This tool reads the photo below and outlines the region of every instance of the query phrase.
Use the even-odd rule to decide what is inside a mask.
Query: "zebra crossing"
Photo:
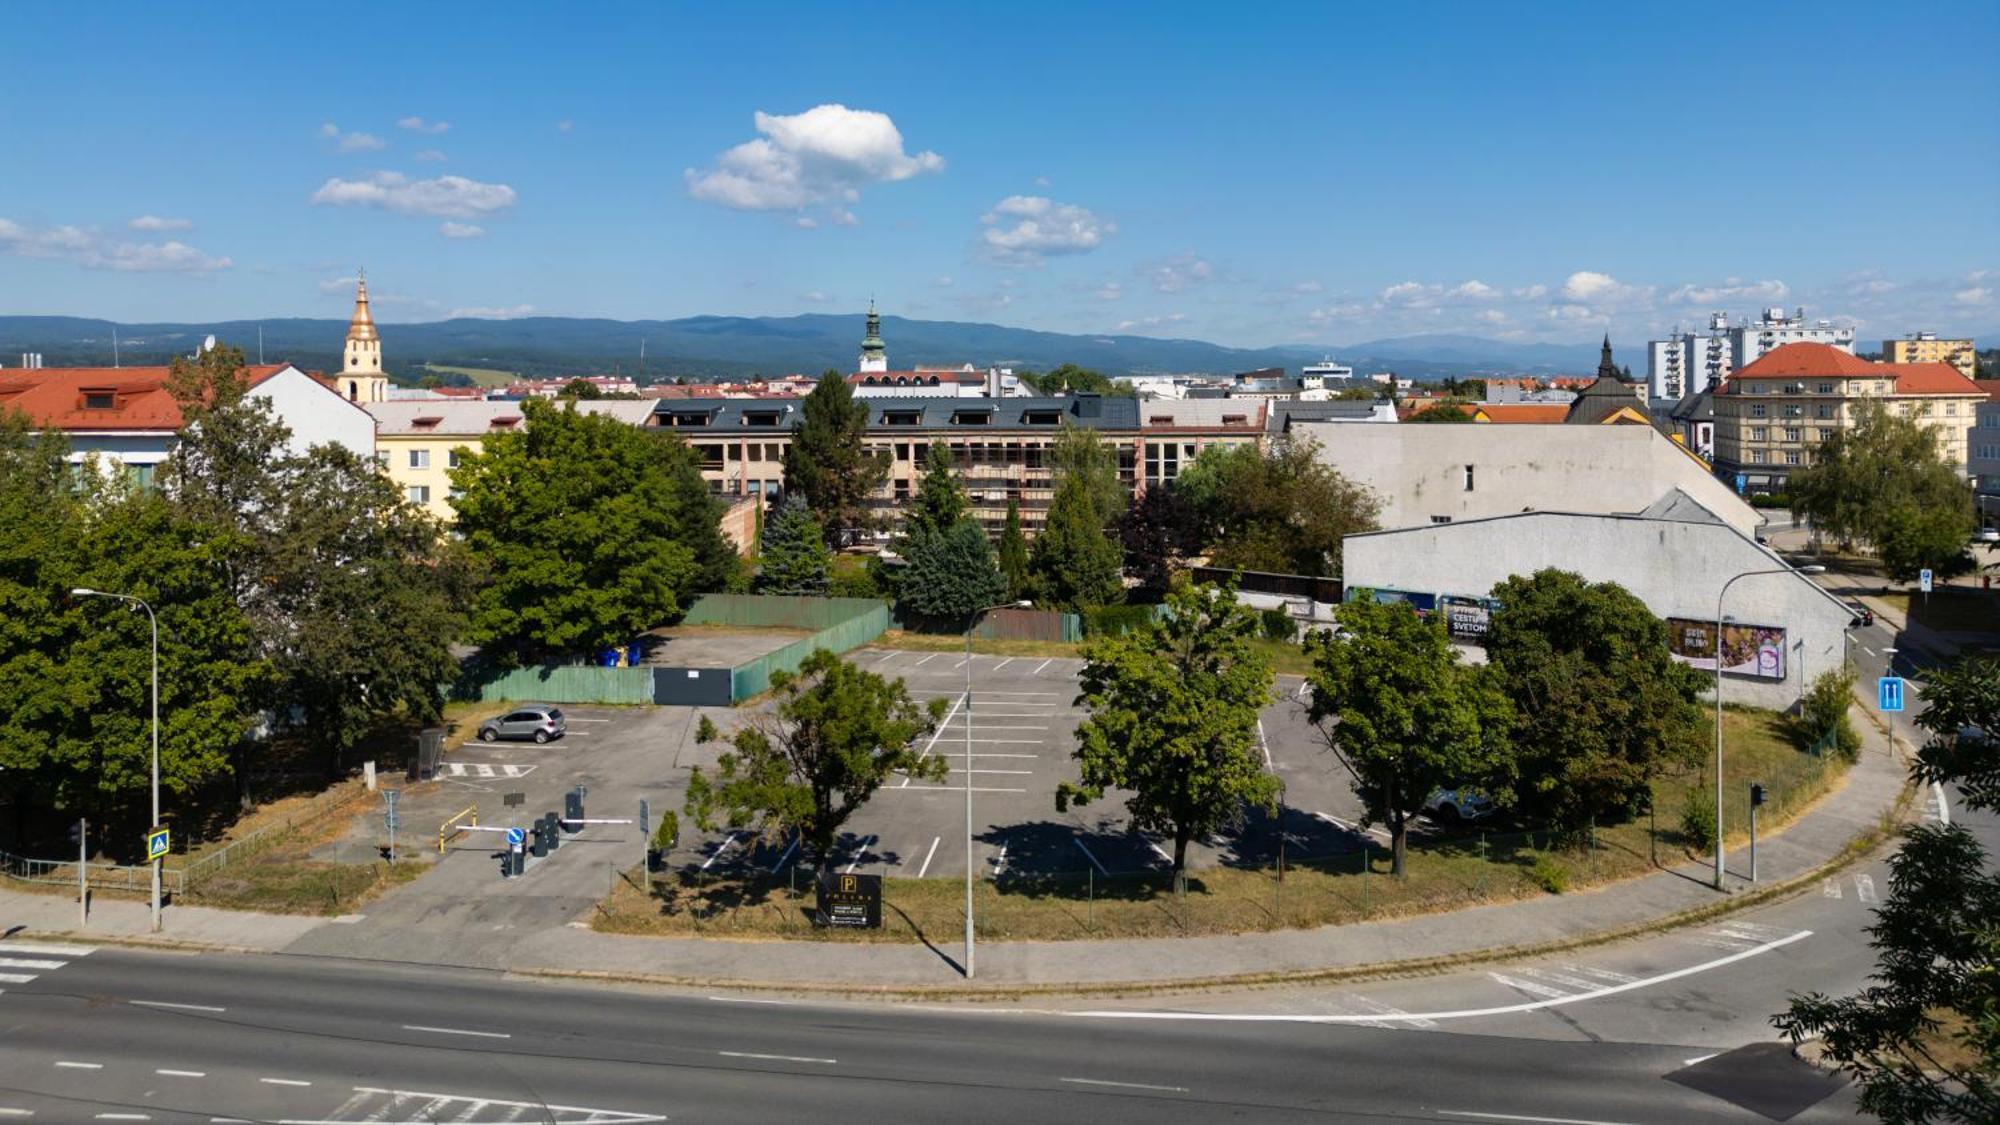
[[[59,970],[74,960],[92,953],[95,947],[9,939],[0,941],[0,986],[28,984],[46,973]]]
[[[325,1117],[306,1119],[281,1119],[278,1125],[344,1125],[358,1122],[373,1125],[431,1125],[438,1122],[455,1122],[467,1125],[501,1125],[512,1122],[549,1123],[553,1125],[627,1125],[668,1120],[664,1115],[411,1090],[374,1087],[353,1087],[351,1097]]]
[[[511,764],[451,762],[441,765],[441,776],[462,778],[469,777],[484,779],[518,779],[539,768],[534,764]]]

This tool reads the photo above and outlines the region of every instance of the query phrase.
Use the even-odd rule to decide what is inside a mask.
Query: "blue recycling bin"
[[[620,648],[614,646],[604,650],[599,654],[600,666],[610,668],[618,667],[622,653]]]
[[[627,665],[633,667],[639,667],[643,660],[643,643],[636,640],[627,645]]]

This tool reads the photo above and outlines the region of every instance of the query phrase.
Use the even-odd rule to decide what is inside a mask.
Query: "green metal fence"
[[[801,602],[812,608],[802,612],[795,627],[810,627],[805,621],[827,621],[814,634],[735,667],[732,674],[732,701],[741,701],[769,690],[773,672],[795,671],[814,650],[824,648],[835,653],[843,653],[878,638],[889,626],[888,606],[871,599],[761,598],[730,594],[731,600],[753,602]],[[783,612],[783,607],[740,606],[731,608],[753,618]],[[831,605],[845,608],[847,615],[836,620],[823,608]],[[750,624],[747,620],[712,620],[717,624]],[[783,625],[793,621],[777,620],[760,623]]]
[[[494,674],[480,682],[460,684],[456,697],[475,701],[531,700],[557,703],[650,704],[653,700],[653,668],[613,668],[576,665],[525,668]]]
[[[709,594],[696,599],[684,619],[686,624],[752,627],[778,627],[822,630],[844,623],[871,609],[883,609],[883,602],[865,598],[829,598],[801,596]]]

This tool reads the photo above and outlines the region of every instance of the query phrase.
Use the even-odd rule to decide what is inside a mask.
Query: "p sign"
[[[1920,589],[1922,593],[1927,594],[1931,593],[1933,589],[1933,571],[1929,568],[1925,568],[1920,571]]]
[[[1902,678],[1890,676],[1878,678],[1878,710],[1885,712],[1904,712],[1904,694],[1905,682]]]
[[[168,828],[161,827],[150,830],[146,836],[147,854],[148,861],[161,859],[168,853],[170,845],[170,832]]]

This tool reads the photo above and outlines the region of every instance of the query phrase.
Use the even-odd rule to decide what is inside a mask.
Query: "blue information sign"
[[[1927,594],[1933,591],[1933,572],[1930,568],[1925,568],[1920,571],[1920,584],[1921,592]]]
[[[170,837],[169,828],[155,828],[147,833],[147,857],[149,861],[164,857],[169,852]]]
[[[1901,677],[1887,676],[1878,679],[1878,709],[1883,712],[1900,712],[1904,710],[1904,690],[1905,682]]]
[[[517,827],[507,829],[506,840],[510,846],[519,846],[523,844],[525,840],[525,831]]]

